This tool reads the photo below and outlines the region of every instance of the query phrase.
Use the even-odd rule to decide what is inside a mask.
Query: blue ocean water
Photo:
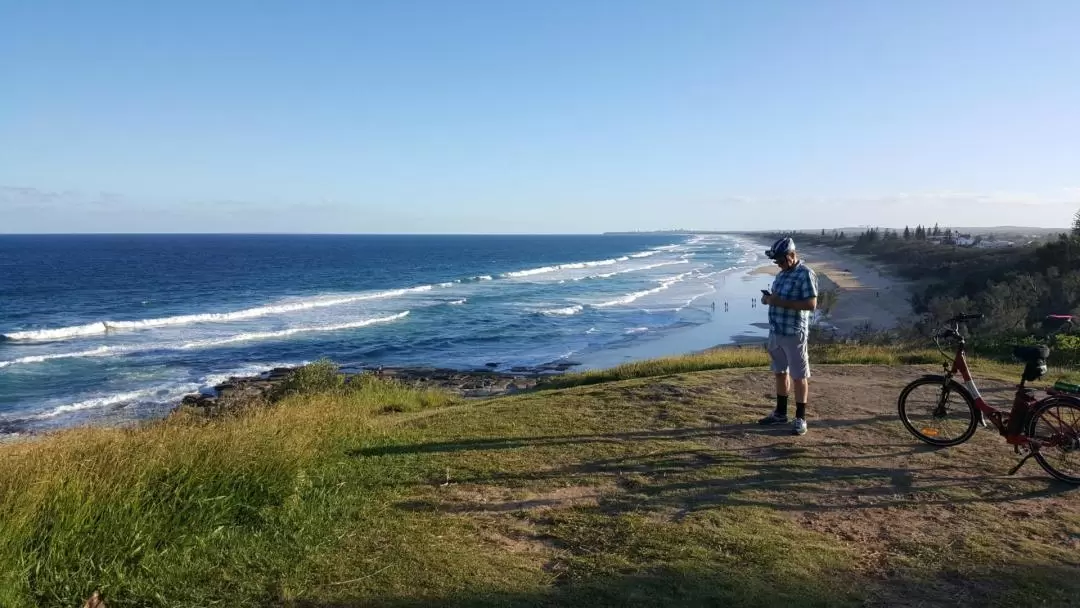
[[[496,362],[501,369],[573,360],[714,318],[717,296],[730,273],[753,264],[756,249],[728,236],[603,235],[599,236],[72,235],[0,237],[0,430],[118,421],[163,414],[183,395],[217,384],[230,375],[249,374],[326,357],[347,365],[420,365],[472,369]]]

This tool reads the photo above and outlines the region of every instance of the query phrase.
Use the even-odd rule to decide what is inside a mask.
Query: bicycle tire
[[[1075,411],[1074,420],[1080,421],[1080,400],[1066,397],[1051,397],[1042,401],[1030,416],[1027,422],[1026,434],[1030,438],[1035,438],[1037,433],[1039,420],[1053,407],[1065,407]],[[1035,459],[1044,470],[1058,480],[1075,485],[1080,485],[1080,471],[1075,475],[1071,475],[1056,468],[1049,461],[1041,450],[1034,453]],[[1075,447],[1068,449],[1080,456],[1080,437],[1077,436],[1078,430],[1073,426],[1070,430]]]
[[[926,429],[917,428],[912,422],[907,412],[907,400],[909,396],[916,388],[926,385],[934,385],[939,388],[945,385],[946,380],[944,376],[925,376],[911,382],[902,391],[897,401],[898,414],[906,429],[918,439],[928,444],[940,447],[948,447],[962,444],[970,439],[976,433],[979,417],[979,412],[971,395],[963,386],[953,380],[948,381],[948,392],[960,397],[969,410],[969,419],[968,426],[962,434],[953,439],[939,439],[924,432]]]

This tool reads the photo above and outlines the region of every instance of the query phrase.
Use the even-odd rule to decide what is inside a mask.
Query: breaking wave
[[[3,335],[7,340],[22,341],[49,341],[104,334],[116,330],[135,330],[201,323],[217,323],[256,318],[264,316],[335,306],[362,301],[398,297],[409,294],[432,291],[433,285],[424,286],[337,297],[324,297],[289,303],[258,307],[227,313],[206,313],[130,321],[106,321],[85,325],[61,328],[15,332]]]

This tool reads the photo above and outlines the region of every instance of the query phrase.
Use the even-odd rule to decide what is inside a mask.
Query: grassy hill
[[[1002,477],[1014,459],[998,436],[983,430],[965,446],[940,451],[918,444],[895,417],[895,396],[908,380],[933,367],[880,364],[932,361],[927,354],[835,348],[816,357],[836,364],[818,366],[808,435],[800,438],[752,423],[771,407],[771,379],[760,350],[722,351],[558,379],[544,390],[508,397],[470,401],[368,378],[345,385],[327,369],[309,371],[293,385],[295,392],[272,406],[246,409],[210,421],[187,412],[139,429],[81,429],[0,447],[0,606],[73,606],[99,588],[110,606],[674,606],[1061,605],[1080,594],[1080,503],[1073,489],[1053,482],[1033,464],[1014,477]],[[1002,399],[1008,383],[983,382],[990,398]],[[997,376],[1014,371],[976,361],[977,372]]]

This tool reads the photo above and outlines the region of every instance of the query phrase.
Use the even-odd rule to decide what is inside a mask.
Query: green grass
[[[724,347],[701,353],[629,363],[608,369],[588,371],[557,376],[544,383],[541,388],[565,388],[614,381],[720,369],[763,368],[769,365],[768,354],[761,345],[738,347]],[[811,346],[810,353],[812,364],[852,364],[909,365],[938,363],[943,357],[935,350],[913,350],[897,347],[829,344]]]
[[[768,354],[760,345],[737,347],[723,347],[700,353],[628,363],[611,368],[566,374],[553,377],[540,385],[539,389],[560,389],[616,381],[722,369],[767,368],[769,364]],[[913,349],[906,346],[820,344],[809,347],[812,365],[939,365],[946,360],[939,351],[932,349]],[[969,356],[969,363],[975,375],[997,380],[1016,381],[1024,367],[1014,361],[976,356]],[[1047,377],[1050,383],[1060,379],[1080,383],[1080,370],[1075,366],[1052,366]]]
[[[724,386],[740,372],[685,373],[738,366],[761,367],[764,352],[745,349],[624,366],[610,372],[619,382],[469,402],[368,377],[346,384],[325,363],[295,376],[278,403],[208,420],[187,412],[135,429],[75,429],[0,447],[0,607],[69,607],[100,589],[110,606],[508,606],[512,605],[859,606],[879,585],[859,573],[864,547],[810,530],[761,497],[762,468],[751,452],[717,449],[706,432],[712,415],[739,422],[748,416]],[[875,349],[838,349],[817,354],[844,363],[886,363],[921,357]],[[941,575],[918,564],[921,547],[901,548],[896,560],[914,577]],[[1021,547],[984,549],[987,569],[1033,554]],[[793,456],[784,475],[817,484],[812,460]],[[1058,597],[1029,591],[1019,604]],[[1000,580],[1031,584],[1031,580],[1005,572]],[[605,381],[593,373],[583,385]]]

